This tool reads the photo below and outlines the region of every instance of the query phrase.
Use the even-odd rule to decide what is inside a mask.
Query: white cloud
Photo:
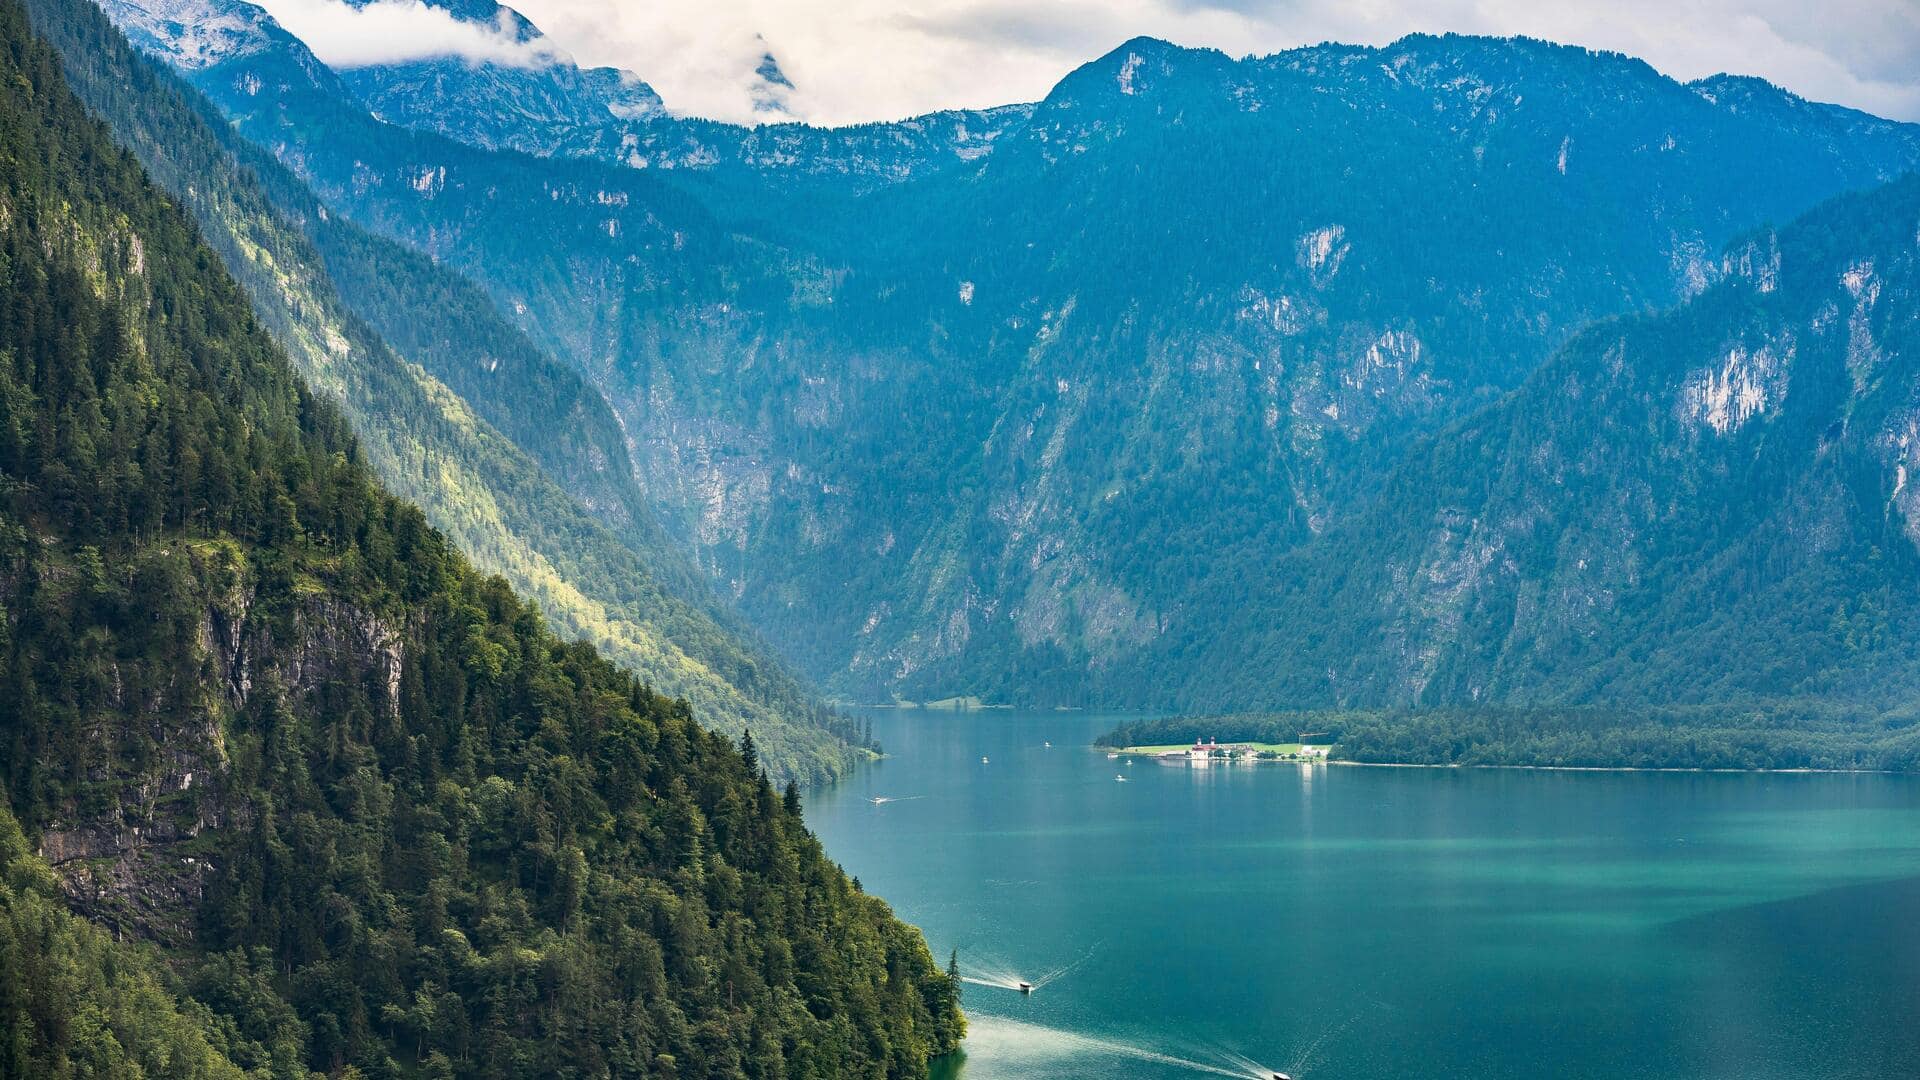
[[[457,20],[445,10],[428,6],[420,0],[379,0],[358,8],[338,0],[257,0],[284,28],[302,40],[323,62],[338,69],[448,57],[520,67],[546,66],[566,57],[550,41],[520,41],[508,25],[480,25]]]
[[[820,124],[892,119],[950,107],[977,107],[1037,99],[1071,69],[1139,33],[1242,54],[1264,54],[1328,40],[1380,45],[1414,31],[1526,35],[1636,55],[1676,78],[1690,79],[1721,71],[1759,75],[1815,100],[1834,101],[1899,119],[1920,120],[1920,3],[1910,0],[1653,0],[883,0],[520,0],[514,5],[583,63],[630,68],[653,85],[675,113],[753,122],[752,72],[769,46],[796,87],[787,103],[793,114]],[[332,63],[363,64],[422,51],[525,63],[528,47],[482,28],[465,27],[414,0],[384,0],[358,12],[334,0],[269,0],[265,6]]]

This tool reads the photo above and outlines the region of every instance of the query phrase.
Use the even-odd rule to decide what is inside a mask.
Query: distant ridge
[[[635,136],[635,161],[583,142],[535,160],[373,124],[303,70],[297,50],[192,73],[245,134],[298,168],[338,212],[460,268],[541,345],[576,362],[621,417],[657,514],[719,588],[788,658],[848,700],[977,698],[1017,704],[1242,709],[1343,702],[1472,701],[1475,687],[1555,686],[1560,703],[1580,704],[1612,678],[1576,636],[1514,651],[1449,615],[1415,635],[1418,656],[1459,653],[1460,676],[1350,678],[1340,663],[1380,654],[1360,644],[1307,672],[1266,648],[1317,621],[1296,570],[1334,588],[1357,571],[1331,554],[1352,522],[1405,534],[1386,492],[1435,436],[1501,402],[1593,323],[1669,310],[1727,279],[1727,245],[1843,193],[1884,185],[1920,165],[1920,129],[1729,79],[1683,85],[1631,57],[1524,39],[1415,35],[1381,48],[1322,45],[1245,59],[1133,40],[1072,72],[1041,103],[1004,114],[841,129],[657,126]],[[1344,626],[1423,627],[1450,610],[1418,581],[1340,600]],[[248,78],[278,87],[270,108],[237,87]],[[1873,684],[1835,660],[1831,688]],[[1312,698],[1276,701],[1275,669]],[[445,183],[425,198],[412,179],[445,168]],[[1552,673],[1507,678],[1502,655]],[[1324,656],[1325,634],[1296,648]]]

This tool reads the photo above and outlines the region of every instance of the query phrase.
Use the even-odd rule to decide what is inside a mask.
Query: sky
[[[381,0],[355,9],[335,0],[259,0],[284,24],[336,67],[450,53],[506,63],[539,64],[567,54],[584,65],[626,67],[654,86],[674,113],[752,123],[755,67],[769,50],[796,88],[784,98],[791,117],[825,125],[895,119],[936,110],[1037,100],[1068,71],[1138,34],[1235,54],[1264,54],[1325,41],[1381,45],[1413,31],[1525,35],[1632,54],[1683,81],[1722,71],[1758,75],[1814,100],[1836,102],[1897,119],[1920,121],[1920,0],[1341,0],[518,0],[514,6],[549,34],[549,43],[528,45],[494,28],[462,27],[416,0]]]

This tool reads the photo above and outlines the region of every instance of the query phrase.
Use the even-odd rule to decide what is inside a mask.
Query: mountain
[[[569,634],[588,638],[664,692],[689,698],[705,721],[737,737],[752,728],[775,775],[813,779],[836,775],[864,753],[852,722],[826,712],[716,596],[648,506],[617,418],[575,368],[556,361],[504,320],[483,292],[443,266],[332,215],[284,165],[230,131],[203,97],[131,50],[93,6],[74,0],[31,0],[32,17],[62,53],[73,85],[162,183],[195,212],[208,238],[254,299],[256,313],[294,357],[306,379],[340,399],[382,481],[417,503],[485,569],[503,574]]]
[[[60,57],[32,36],[22,6],[0,1],[0,586],[0,764],[10,813],[0,814],[0,954],[6,961],[0,1058],[11,1075],[463,1075],[923,1075],[929,1055],[953,1048],[961,1029],[955,990],[917,935],[831,864],[801,822],[796,788],[774,789],[750,742],[724,739],[582,643],[563,643],[504,581],[478,573],[419,511],[380,488],[341,409],[307,387],[185,209],[170,201],[64,84]],[[93,925],[61,916],[56,896]]]
[[[615,68],[581,68],[518,12],[488,0],[438,0],[428,6],[445,11],[453,20],[478,26],[513,47],[502,58],[475,58],[453,55],[389,64],[342,68],[340,77],[377,114],[404,123],[467,133],[490,144],[544,153],[568,142],[574,132],[620,121],[644,121],[666,115],[659,95],[635,74]],[[373,0],[355,0],[353,7],[364,7]]]
[[[1764,229],[1733,242],[1718,261],[1717,283],[1672,312],[1606,322],[1582,332],[1511,395],[1410,452],[1374,507],[1314,548],[1275,564],[1254,588],[1235,582],[1235,631],[1176,667],[1253,671],[1278,699],[1345,702],[1642,701],[1707,704],[1784,697],[1893,706],[1911,701],[1920,673],[1911,645],[1920,628],[1920,503],[1913,486],[1920,443],[1920,177],[1911,176],[1869,193],[1838,198],[1781,229]]]
[[[795,88],[770,51],[765,51],[754,70],[754,78],[749,90],[755,114],[775,120],[790,120],[792,116],[789,101]]]
[[[793,86],[771,51],[764,51],[745,88],[759,122],[750,127],[670,115],[656,93],[631,71],[580,67],[518,11],[486,0],[436,1],[429,6],[519,47],[510,58],[447,57],[343,67],[334,74],[379,118],[410,129],[441,134],[470,145],[558,157],[582,157],[630,167],[776,174],[788,180],[817,176],[867,185],[893,182],[980,156],[1029,113],[1023,104],[984,110],[952,110],[894,124],[866,124],[828,130],[790,121]],[[109,7],[137,44],[189,69],[206,66],[198,58],[222,51],[203,42],[205,31],[170,30],[182,22],[177,13],[157,27],[159,6],[140,10]],[[259,25],[265,11],[233,0],[180,0],[194,4],[198,26]],[[235,58],[254,47],[228,46],[223,55]],[[274,34],[264,28],[258,42],[269,48]]]
[[[376,123],[292,42],[189,72],[243,132],[297,170],[336,211],[467,272],[538,342],[580,366],[620,416],[656,512],[743,613],[803,669],[852,699],[973,694],[1001,701],[1183,707],[1217,684],[1232,707],[1267,707],[1269,689],[1200,665],[1244,633],[1239,588],[1274,588],[1270,568],[1368,513],[1418,440],[1501,400],[1593,320],[1666,309],[1716,282],[1725,243],[1842,192],[1881,184],[1920,163],[1920,129],[1802,100],[1752,79],[1675,83],[1632,58],[1520,39],[1414,36],[1380,49],[1328,45],[1243,60],[1139,38],[1076,71],[969,160],[912,169],[885,183],[827,156],[774,171],[728,167],[624,170],[569,156],[532,160]]]

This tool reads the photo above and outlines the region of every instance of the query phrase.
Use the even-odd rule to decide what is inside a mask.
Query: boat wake
[[[1375,999],[1369,1001],[1340,1022],[1322,1030],[1308,1042],[1290,1062],[1286,1072],[1299,1077],[1311,1066],[1315,1058],[1326,1045],[1343,1034],[1365,1015],[1374,1011],[1392,1008],[1385,1002]]]
[[[1160,1065],[1195,1073],[1249,1080],[1271,1080],[1278,1075],[1304,1078],[1328,1046],[1335,1043],[1371,1012],[1393,1007],[1375,998],[1304,1041],[1284,1066],[1278,1069],[1226,1048],[1157,1046],[1116,1038],[1085,1034],[988,1015],[976,1016],[969,1044],[985,1050],[990,1043],[994,1059],[1031,1059],[1037,1065],[1046,1060],[1098,1055]],[[1099,942],[1072,961],[1027,980],[1010,966],[989,959],[962,966],[962,982],[1025,992],[1034,992],[1072,973],[1100,950]]]
[[[1033,981],[1033,987],[1037,990],[1059,980],[1085,963],[1100,949],[1101,942],[1097,942],[1077,958],[1066,964],[1043,973]]]
[[[985,975],[971,975],[963,973],[960,977],[961,981],[968,984],[1014,990],[1020,989],[1018,980]]]
[[[1024,1058],[1028,1064],[1039,1065],[1048,1060],[1094,1056],[1156,1064],[1195,1073],[1228,1077],[1238,1080],[1269,1080],[1276,1072],[1238,1054],[1221,1053],[1212,1062],[1199,1056],[1187,1056],[1119,1039],[1084,1034],[1007,1019],[985,1016],[978,1018],[968,1042],[993,1044],[996,1058]]]
[[[890,803],[915,800],[925,798],[925,795],[910,795],[908,796],[876,796],[870,797],[866,800],[876,806]]]
[[[969,956],[961,968],[961,981],[970,984],[1018,991],[1026,981],[1011,967],[989,957]]]
[[[1031,977],[1023,976],[1010,966],[990,957],[971,959],[962,966],[961,981],[972,984],[1026,992],[1037,991],[1059,980],[1081,966],[1097,952],[1101,943],[1097,942],[1074,960]]]

